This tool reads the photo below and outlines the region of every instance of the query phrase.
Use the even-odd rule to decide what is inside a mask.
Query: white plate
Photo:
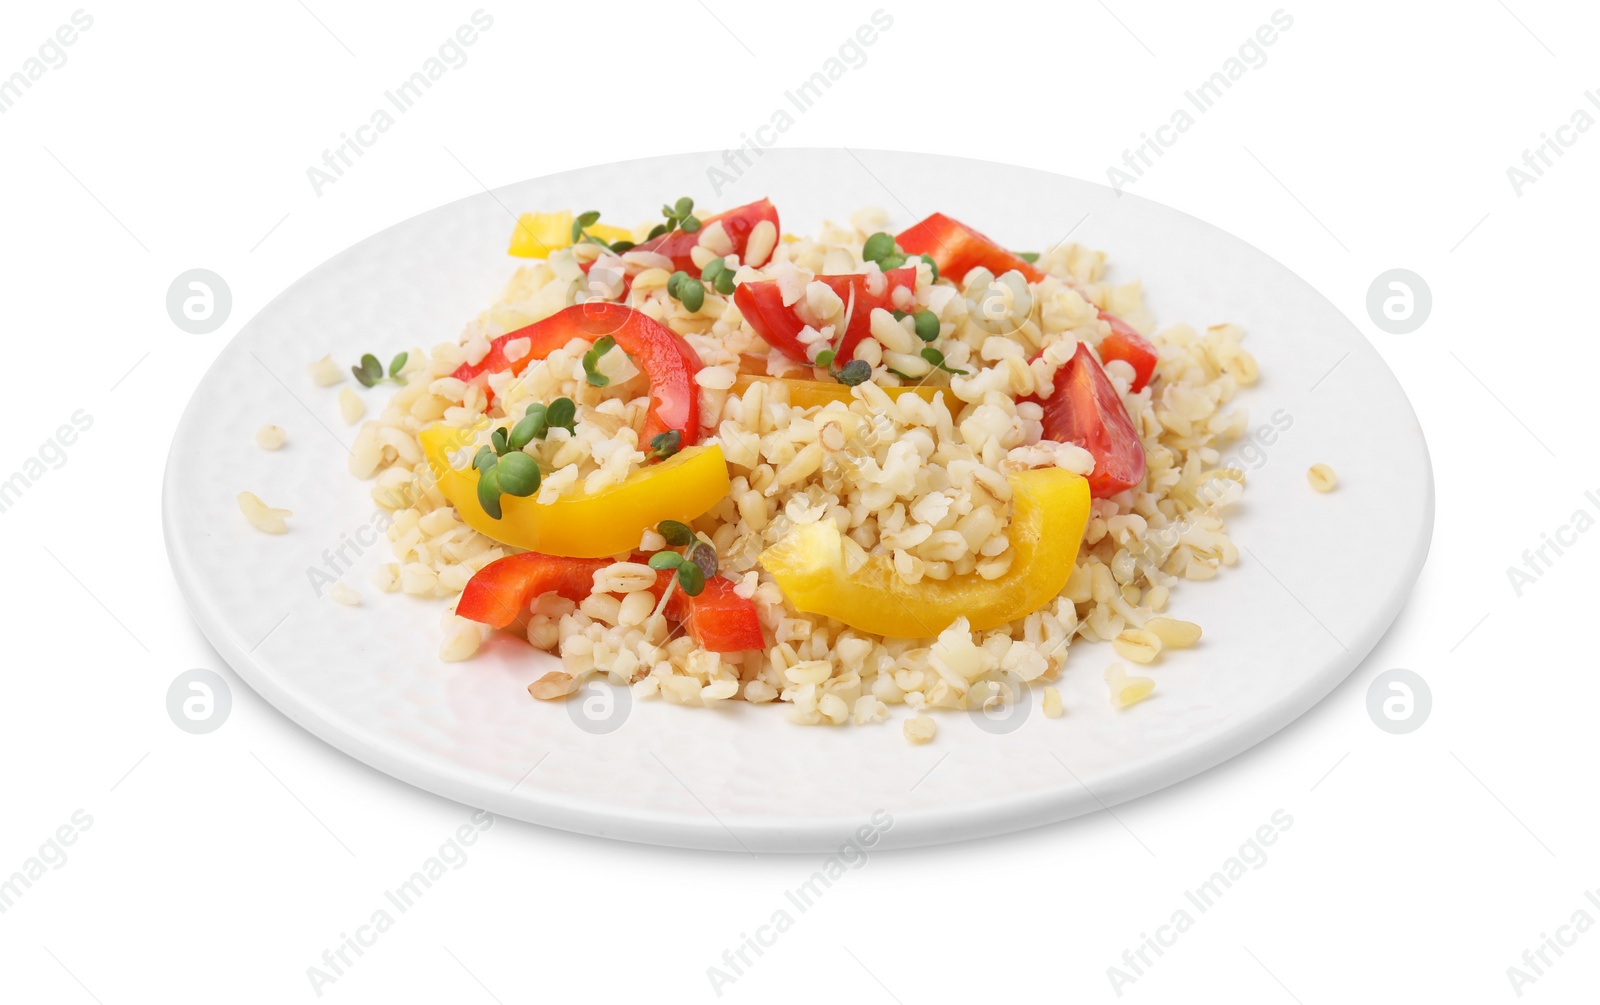
[[[1361,661],[1396,616],[1426,557],[1433,519],[1432,475],[1424,439],[1404,393],[1373,348],[1327,299],[1261,252],[1199,220],[1126,193],[1029,169],[919,154],[769,149],[719,194],[708,172],[722,155],[692,154],[608,165],[522,183],[446,205],[391,228],[324,263],[267,306],[224,350],[195,393],[175,435],[164,486],[164,521],[172,567],[201,629],[242,678],[311,733],[370,765],[432,792],[504,815],[579,832],[668,845],[737,850],[818,850],[837,846],[881,810],[894,818],[882,843],[903,847],[1005,833],[1114,805],[1190,777],[1258,743],[1316,704]],[[1105,645],[1075,644],[1060,682],[1067,715],[1047,720],[1034,703],[1012,732],[989,732],[964,713],[941,714],[936,742],[915,748],[902,739],[899,717],[883,727],[807,728],[789,724],[783,707],[741,705],[711,711],[641,701],[607,735],[580,730],[566,705],[531,701],[524,687],[547,668],[527,645],[501,635],[470,663],[437,660],[439,602],[377,593],[366,575],[389,557],[386,540],[371,544],[376,512],[367,486],[346,474],[346,447],[355,432],[337,418],[336,391],[311,385],[303,367],[329,351],[339,363],[449,339],[496,294],[516,263],[503,254],[515,211],[602,208],[609,219],[632,222],[653,216],[663,200],[687,194],[714,208],[771,196],[788,227],[804,233],[867,204],[889,208],[895,229],[942,210],[1017,248],[1046,248],[1065,237],[1108,251],[1115,281],[1140,278],[1160,323],[1242,323],[1263,379],[1242,398],[1256,427],[1281,428],[1238,462],[1250,471],[1248,490],[1231,523],[1242,561],[1212,582],[1180,584],[1170,610],[1205,626],[1202,646],[1161,660],[1156,695],[1125,712],[1110,708],[1101,674],[1113,655]],[[352,609],[315,597],[309,576],[343,545],[364,603]],[[291,533],[277,538],[251,530],[234,503],[243,488],[294,511]],[[253,430],[269,421],[287,428],[290,444],[275,454],[252,446]],[[1337,492],[1313,493],[1304,474],[1318,460],[1339,472]],[[364,392],[375,413],[387,391]]]

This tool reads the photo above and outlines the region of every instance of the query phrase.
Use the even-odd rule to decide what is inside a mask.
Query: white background
[[[1518,598],[1505,572],[1600,493],[1590,437],[1596,352],[1592,301],[1600,130],[1582,133],[1544,178],[1516,193],[1505,172],[1599,90],[1595,12],[1542,0],[1472,0],[1454,6],[1365,2],[1288,6],[1294,27],[1131,190],[1211,221],[1274,255],[1330,297],[1370,336],[1412,396],[1434,453],[1439,517],[1429,565],[1395,628],[1350,680],[1302,720],[1247,755],[1167,792],[1067,824],[968,845],[880,855],[841,881],[721,997],[751,1002],[1115,1000],[1107,973],[1280,808],[1294,819],[1268,857],[1122,994],[1130,1001],[1514,1001],[1507,968],[1573,917],[1600,882],[1594,799],[1593,567],[1600,535],[1586,535]],[[0,877],[20,867],[79,808],[93,818],[66,857],[0,916],[0,996],[9,1001],[315,1001],[306,972],[467,819],[471,811],[382,777],[301,732],[236,680],[190,623],[165,565],[157,496],[166,447],[183,402],[220,347],[266,300],[322,260],[392,222],[491,186],[597,162],[736,145],[868,18],[876,5],[531,4],[487,6],[494,27],[345,177],[316,196],[305,172],[468,19],[476,5],[276,0],[259,4],[106,5],[58,65],[1,116],[0,321],[9,366],[0,477],[10,476],[80,407],[95,424],[0,520],[8,577]],[[504,820],[322,996],[343,1001],[716,1001],[706,973],[818,865],[816,856],[733,856],[631,847]],[[1073,3],[884,5],[894,24],[781,143],[915,149],[1007,161],[1097,180],[1270,18],[1274,5]],[[166,686],[190,667],[214,668],[233,682],[233,715],[217,733],[192,737],[167,719]],[[195,266],[217,271],[233,288],[233,318],[212,336],[179,332],[163,307],[168,283]],[[1380,732],[1364,710],[1368,682],[1393,667],[1413,668],[1432,685],[1433,716],[1409,736]],[[1386,335],[1366,317],[1367,285],[1393,267],[1413,269],[1432,286],[1433,316],[1413,335]],[[11,75],[74,13],[73,4],[32,3],[0,13],[0,78]],[[1522,995],[1568,1002],[1600,981],[1600,934],[1586,933]]]

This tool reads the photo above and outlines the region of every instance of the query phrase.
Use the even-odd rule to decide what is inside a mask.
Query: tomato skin
[[[735,208],[702,220],[700,230],[692,233],[677,230],[640,244],[633,250],[650,251],[672,258],[674,270],[684,271],[699,277],[700,271],[691,258],[691,252],[698,245],[700,236],[709,225],[720,222],[733,245],[733,251],[744,262],[749,237],[758,223],[768,220],[781,235],[781,229],[778,212],[769,199],[765,199]]]
[[[579,604],[592,593],[594,574],[616,560],[568,558],[527,552],[496,560],[474,574],[458,600],[456,614],[501,630],[512,625],[538,596],[551,592]],[[665,609],[666,616],[682,625],[703,649],[718,652],[738,652],[766,647],[755,602],[737,595],[734,583],[718,575],[707,580],[701,593],[692,597],[675,587]],[[658,597],[672,582],[674,573],[662,571],[651,591]],[[635,555],[634,561],[644,561],[644,555]]]
[[[794,307],[784,305],[776,280],[744,283],[735,289],[734,299],[744,317],[769,345],[796,361],[811,365],[798,334],[805,326]],[[882,274],[887,281],[881,294],[874,296],[867,291],[867,274],[819,275],[814,280],[825,284],[848,306],[854,293],[854,309],[835,358],[841,363],[852,359],[855,347],[870,334],[870,313],[875,307],[893,311],[893,293],[900,288],[915,291],[916,267],[907,266]]]
[[[651,404],[639,439],[643,444],[659,433],[675,429],[681,434],[680,446],[693,445],[699,437],[699,393],[694,378],[702,365],[697,353],[683,338],[642,313],[625,306],[603,301],[591,301],[565,308],[553,316],[494,339],[489,352],[476,364],[462,364],[452,376],[468,382],[493,372],[521,373],[526,367],[576,338],[592,342],[609,334],[651,379]],[[529,354],[513,362],[505,357],[506,344],[522,337],[530,340]],[[484,391],[493,399],[485,378]]]
[[[613,563],[611,558],[595,559],[569,558],[527,552],[498,559],[475,573],[463,590],[456,607],[459,616],[500,629],[510,626],[524,613],[535,598],[545,593],[554,592],[575,603],[580,602],[592,592],[594,573]]]
[[[1074,356],[1057,371],[1052,392],[1045,399],[1033,398],[1043,406],[1043,437],[1050,440],[1074,443],[1089,451],[1095,462],[1094,471],[1087,477],[1093,498],[1105,498],[1138,484],[1144,477],[1146,460],[1142,443],[1121,398],[1087,345],[1080,343]]]
[[[1109,313],[1101,311],[1099,317],[1110,324],[1112,331],[1099,345],[1099,354],[1103,360],[1117,359],[1128,363],[1136,373],[1130,390],[1136,394],[1148,385],[1159,358],[1156,348],[1128,323]]]
[[[976,230],[941,213],[935,213],[899,234],[895,241],[909,256],[930,255],[936,263],[941,277],[948,278],[959,285],[969,271],[982,265],[997,276],[1011,270],[1018,271],[1030,283],[1041,281],[1045,274],[1030,263],[1011,252]]]

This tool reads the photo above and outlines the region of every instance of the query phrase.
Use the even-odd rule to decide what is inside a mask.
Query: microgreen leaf
[[[693,532],[686,524],[678,521],[667,520],[659,522],[656,529],[669,544],[675,546],[685,546],[694,542],[695,538]]]
[[[664,459],[670,457],[680,451],[682,435],[678,429],[670,429],[654,436],[650,441],[651,450],[649,455],[654,458]]]
[[[508,432],[504,427],[500,427],[493,430],[491,434],[491,445],[497,455],[504,456],[510,449]]]
[[[697,596],[703,591],[705,584],[705,577],[701,568],[693,562],[685,562],[677,567],[678,582],[684,593],[690,596]]]
[[[947,366],[943,354],[936,348],[930,346],[924,348],[921,352],[922,358],[930,363],[936,368],[952,374],[966,375],[968,371]]]
[[[665,550],[654,553],[648,560],[648,565],[653,569],[660,571],[675,569],[683,563],[683,556],[674,551]]]
[[[686,551],[685,557],[699,567],[704,579],[709,579],[715,576],[718,570],[718,562],[715,547],[703,541],[698,541]]]
[[[686,216],[679,222],[679,228],[687,233],[694,233],[700,230],[702,226],[702,222],[694,216]]]
[[[402,351],[393,358],[388,369],[388,375],[393,378],[398,378],[408,359],[408,352]]]
[[[472,461],[472,468],[480,471],[495,466],[498,460],[498,456],[490,446],[484,445],[477,450]]]
[[[819,351],[814,361],[815,366],[823,368],[829,368],[836,357],[836,351],[830,348]]]
[[[838,373],[838,380],[848,386],[855,386],[870,380],[872,373],[872,366],[864,360],[857,359],[849,361]]]
[[[1020,258],[1030,263],[1036,263],[1040,256],[1038,252],[1016,252],[1015,254]]]
[[[498,520],[502,518],[502,511],[500,503],[500,490],[496,473],[497,464],[481,471],[477,487],[477,495],[480,505],[491,518]]]
[[[678,199],[673,209],[673,214],[681,219],[687,218],[692,211],[694,206],[694,202],[692,198],[686,196]]]
[[[589,384],[596,387],[604,387],[610,384],[610,378],[597,371],[598,361],[616,345],[615,339],[608,335],[598,339],[584,355],[582,361],[586,379]]]
[[[564,396],[556,399],[548,405],[545,415],[547,425],[551,428],[566,428],[570,434],[575,432],[576,405],[571,399]]]

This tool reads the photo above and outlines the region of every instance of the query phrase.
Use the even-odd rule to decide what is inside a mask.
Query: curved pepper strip
[[[530,363],[543,359],[575,338],[591,343],[609,335],[651,379],[651,402],[639,441],[645,443],[658,434],[675,428],[681,435],[680,445],[686,447],[696,442],[699,435],[699,389],[693,378],[703,365],[694,349],[681,337],[644,314],[623,305],[598,300],[568,307],[544,320],[495,338],[488,353],[477,364],[463,364],[452,375],[467,382],[481,378],[492,401],[485,375],[494,372],[521,373]],[[521,338],[529,341],[528,354],[513,361],[505,356],[506,345]]]
[[[657,464],[641,468],[620,483],[591,494],[580,492],[563,495],[553,503],[538,503],[536,495],[525,497],[504,496],[501,500],[502,516],[498,521],[485,512],[477,498],[478,470],[456,470],[448,456],[471,442],[471,431],[437,424],[422,431],[418,436],[439,489],[468,525],[501,543],[554,556],[596,558],[627,553],[638,546],[643,530],[665,520],[688,522],[705,513],[728,494],[731,484],[722,451],[716,444],[690,447]]]
[[[529,552],[502,558],[480,569],[465,586],[457,603],[456,614],[498,629],[508,628],[526,612],[534,599],[550,591],[579,604],[592,593],[594,573],[614,563],[612,559],[582,559]],[[701,648],[717,652],[739,652],[766,647],[755,602],[737,595],[733,582],[717,575],[706,581],[701,593],[691,597],[678,588],[669,598],[665,612],[668,618],[681,624]],[[652,590],[658,598],[671,582],[672,573],[662,572]]]
[[[770,377],[741,373],[729,393],[740,396],[752,385],[758,383],[770,386],[783,386],[788,390],[790,406],[804,409],[836,402],[850,404],[854,399],[851,393],[851,387],[842,383],[791,378]],[[905,394],[913,394],[932,404],[937,393],[945,388],[922,385],[880,386],[893,400]]]
[[[831,519],[801,526],[761,554],[758,561],[772,574],[790,602],[801,611],[832,617],[856,629],[890,637],[932,638],[964,615],[975,632],[1009,623],[1043,607],[1062,591],[1072,571],[1091,508],[1088,482],[1080,476],[1058,468],[1023,471],[1008,477],[1013,494],[1013,514],[1008,534],[1014,555],[1010,570],[996,580],[986,580],[974,572],[942,581],[925,579],[913,585],[900,580],[888,555],[871,555],[862,569],[848,571],[842,537]]]

